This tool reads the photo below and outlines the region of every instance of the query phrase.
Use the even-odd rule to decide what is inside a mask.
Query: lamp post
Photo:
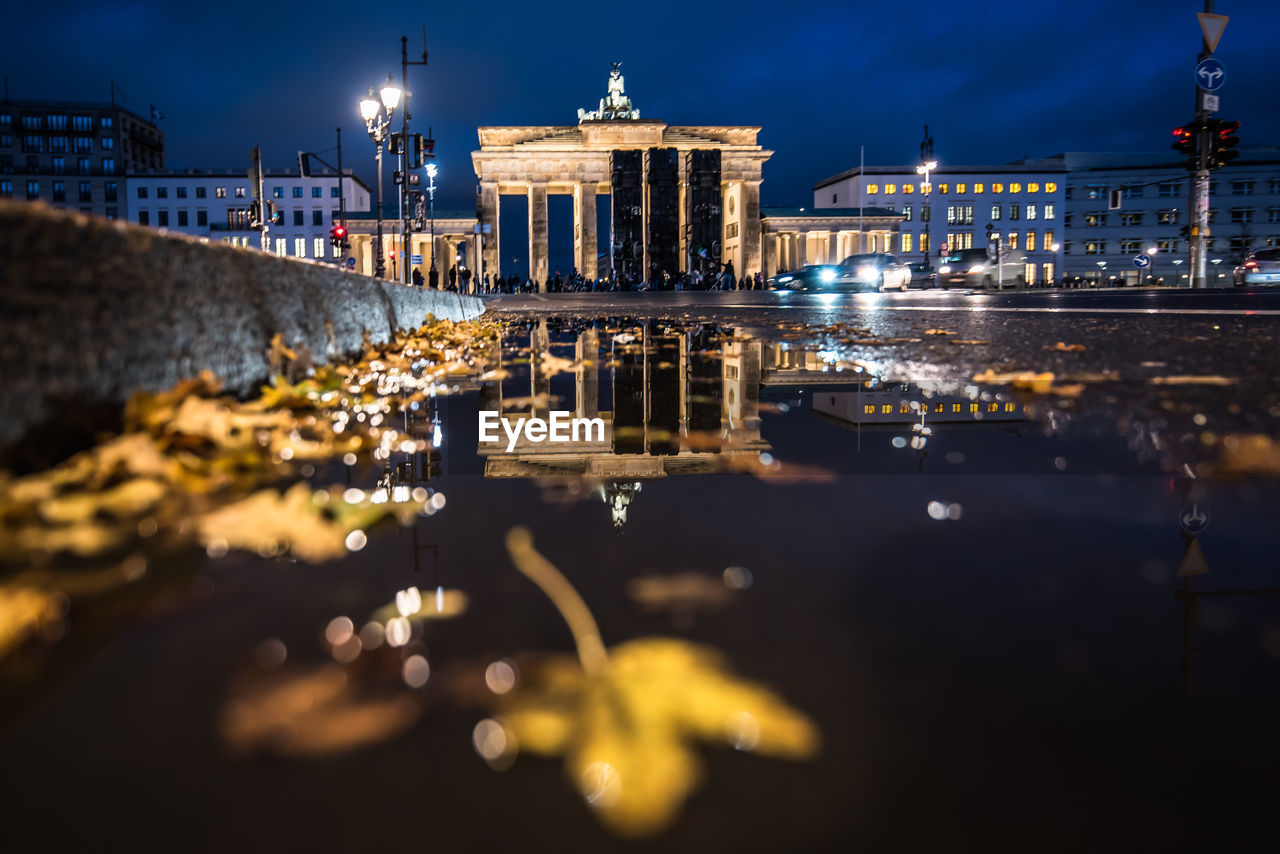
[[[1049,283],[1050,287],[1055,283],[1051,280],[1055,278],[1060,279],[1065,287],[1065,276],[1061,275],[1061,271],[1059,268],[1059,264],[1057,255],[1061,248],[1061,243],[1054,242],[1051,246],[1051,251],[1053,254],[1053,264],[1054,274]]]
[[[377,205],[376,218],[377,224],[375,277],[384,278],[385,266],[383,245],[382,202],[382,150],[392,116],[399,103],[402,90],[394,85],[391,75],[387,75],[387,81],[379,91],[379,100],[374,98],[372,88],[367,97],[360,101],[360,113],[365,122],[367,131],[375,145],[377,166]]]
[[[928,262],[931,249],[931,226],[930,203],[931,185],[929,176],[932,171],[937,169],[938,165],[937,160],[930,160],[916,168],[917,173],[925,178],[920,188],[924,196],[923,214],[922,215],[925,222],[925,234],[924,261]]]
[[[1147,273],[1147,282],[1149,286],[1154,283],[1154,261],[1158,251],[1158,246],[1153,245],[1153,246],[1148,247],[1148,254],[1151,260]]]
[[[430,270],[438,275],[436,264],[436,250],[434,230],[434,196],[435,186],[434,179],[438,173],[438,169],[435,163],[431,163],[426,166],[426,173],[429,181],[428,185],[430,226],[431,256],[431,265]]]

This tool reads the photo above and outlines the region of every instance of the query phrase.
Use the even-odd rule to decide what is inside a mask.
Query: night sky
[[[112,77],[126,95],[125,105],[145,117],[153,102],[162,113],[170,167],[247,168],[247,150],[260,140],[269,166],[290,167],[298,149],[330,150],[337,124],[344,130],[344,162],[371,180],[372,148],[357,113],[357,101],[372,84],[399,70],[400,35],[409,35],[410,57],[421,54],[424,23],[431,65],[410,70],[415,126],[433,125],[441,171],[438,209],[473,208],[474,181],[469,158],[479,124],[575,124],[577,107],[593,107],[604,93],[610,60],[622,60],[629,94],[644,116],[678,124],[763,125],[761,142],[777,152],[765,169],[765,204],[806,203],[814,182],[856,164],[863,144],[868,164],[915,163],[924,123],[930,124],[942,163],[993,163],[1072,150],[1168,149],[1171,129],[1192,113],[1198,0],[1038,0],[990,5],[990,12],[968,3],[740,2],[713,4],[651,0],[645,3],[514,3],[458,4],[314,2],[299,6],[230,2],[199,7],[157,2],[77,2],[15,5],[7,15],[10,35],[3,64],[11,97],[108,100]],[[1280,14],[1276,0],[1226,0],[1216,11],[1233,16],[1217,53],[1228,69],[1221,116],[1241,120],[1243,144],[1280,144],[1280,100],[1275,93],[1275,40]]]

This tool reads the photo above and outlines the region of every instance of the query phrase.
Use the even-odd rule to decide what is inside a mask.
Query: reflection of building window
[[[909,195],[915,193],[915,188],[914,184],[907,183],[902,186],[902,193]]]
[[[878,194],[879,190],[879,186],[876,184],[867,184],[866,187],[866,195],[874,195]]]
[[[1016,411],[1016,405],[1011,402],[1005,404],[1004,411],[1011,413]]]
[[[1022,193],[1022,184],[1018,182],[1011,182],[1009,186],[1009,191],[1012,193]]]
[[[979,404],[975,402],[970,404],[970,408],[969,409],[970,413],[975,413],[979,412]]]
[[[1040,184],[1036,182],[1029,182],[1026,188],[1028,193],[1036,193],[1040,191]]]
[[[900,401],[899,408],[899,414],[907,414],[911,412],[911,407],[909,401],[904,400]]]
[[[955,191],[958,195],[962,195],[967,193],[967,183],[957,183]]]

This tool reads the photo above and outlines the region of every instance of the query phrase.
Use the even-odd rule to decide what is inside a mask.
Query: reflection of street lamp
[[[924,202],[922,216],[925,222],[925,243],[923,257],[927,263],[931,249],[931,227],[930,204],[931,184],[929,178],[930,172],[937,169],[938,165],[937,160],[930,160],[915,168],[918,175],[923,176],[924,180],[921,185],[921,190],[924,197]]]
[[[429,181],[428,187],[430,214],[431,266],[431,271],[436,271],[436,249],[434,239],[434,194],[435,188],[434,179],[439,172],[435,163],[431,163],[426,166],[426,171]]]
[[[1223,259],[1218,259],[1212,259],[1212,263],[1216,266],[1214,266],[1215,271],[1217,270]],[[1217,273],[1215,278],[1221,278],[1226,274]]]
[[[383,245],[382,202],[382,149],[392,115],[397,107],[402,93],[400,88],[395,86],[389,74],[386,82],[379,91],[380,101],[374,98],[372,88],[367,97],[360,101],[360,113],[366,124],[367,131],[375,145],[377,166],[377,224],[375,276],[382,278],[385,272]]]

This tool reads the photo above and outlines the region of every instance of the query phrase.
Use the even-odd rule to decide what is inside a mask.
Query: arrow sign
[[[1196,66],[1195,75],[1197,86],[1206,91],[1212,92],[1220,89],[1225,81],[1225,66],[1220,61],[1213,58],[1209,58],[1202,61]]]
[[[1182,507],[1179,516],[1180,527],[1188,533],[1195,534],[1199,533],[1205,529],[1209,522],[1209,512],[1207,506],[1196,503],[1190,503]]]
[[[1133,259],[1134,266],[1140,268],[1147,268],[1151,263],[1151,259],[1149,255],[1145,254],[1138,254]]]
[[[1206,47],[1210,53],[1214,52],[1229,20],[1229,16],[1206,13],[1196,13],[1201,27]]]

